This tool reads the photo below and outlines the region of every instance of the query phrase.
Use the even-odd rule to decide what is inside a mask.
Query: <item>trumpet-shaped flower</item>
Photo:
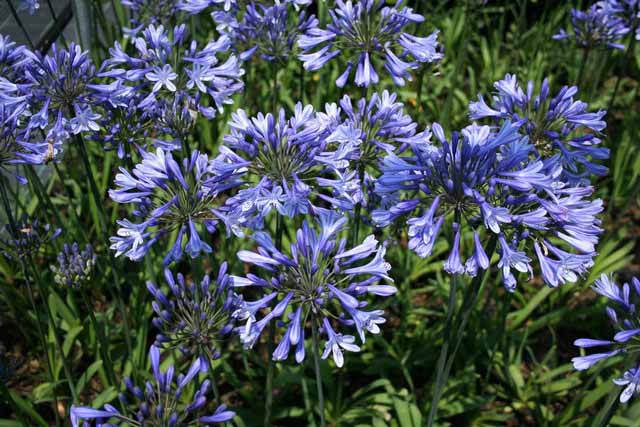
[[[558,182],[557,176],[546,173],[542,162],[528,159],[534,148],[527,137],[520,136],[516,125],[507,121],[497,133],[486,126],[469,126],[447,140],[440,125],[434,124],[432,130],[439,143],[417,139],[408,143],[410,149],[404,154],[390,153],[383,161],[382,174],[376,182],[375,190],[380,197],[399,201],[392,206],[377,208],[371,215],[377,226],[386,226],[401,216],[408,215],[408,247],[422,257],[430,256],[438,236],[449,228],[453,237],[451,251],[444,267],[448,273],[475,275],[479,269],[488,269],[490,260],[479,236],[483,230],[494,236],[500,255],[499,265],[507,290],[514,290],[516,283],[515,271],[524,273],[532,271],[530,254],[535,246],[545,283],[554,287],[567,281],[573,282],[593,265],[596,244],[601,231],[597,215],[603,209],[601,200],[590,201],[591,188],[569,186]],[[473,239],[466,242],[464,230],[474,229]]]
[[[401,1],[390,7],[384,0],[374,0],[348,1],[336,0],[336,7],[330,11],[331,23],[324,29],[317,27],[317,23],[298,39],[298,44],[303,53],[298,56],[303,61],[305,70],[316,71],[338,56],[347,59],[346,68],[336,81],[338,87],[343,87],[352,76],[358,86],[367,87],[380,81],[380,73],[383,67],[396,84],[401,86],[405,84],[405,80],[411,80],[411,71],[417,69],[421,63],[432,63],[441,60],[443,56],[437,40],[437,30],[427,37],[419,37],[405,32],[407,26],[424,22],[424,17],[415,13],[408,7],[401,7]]]
[[[134,425],[155,426],[207,426],[231,420],[236,414],[227,409],[225,405],[221,405],[210,415],[203,415],[210,383],[208,379],[197,385],[193,393],[188,391],[190,386],[202,370],[201,362],[198,358],[191,366],[187,372],[176,375],[176,371],[173,365],[169,366],[163,373],[160,366],[160,352],[157,346],[151,346],[149,353],[153,376],[152,380],[146,382],[143,389],[136,385],[128,377],[125,382],[128,393],[133,399],[128,398],[124,392],[120,397],[124,410],[120,411],[113,406],[108,404],[104,405],[103,409],[95,409],[90,407],[72,406],[70,413],[72,427],[88,427],[91,420],[94,426],[115,426],[122,427]]]
[[[354,336],[338,333],[333,329],[337,324],[353,327],[363,344],[365,340],[365,332],[376,334],[380,332],[379,325],[385,322],[382,310],[369,310],[361,297],[367,293],[387,297],[397,291],[392,285],[377,285],[380,280],[393,281],[388,275],[390,266],[384,259],[385,247],[379,244],[373,235],[366,238],[362,244],[350,249],[345,247],[346,239],[337,239],[346,224],[347,219],[333,211],[318,208],[317,213],[319,228],[305,221],[296,234],[296,241],[291,243],[289,250],[281,252],[267,233],[255,232],[254,239],[258,245],[258,252],[240,251],[237,256],[246,263],[257,267],[265,273],[232,277],[236,288],[256,287],[264,291],[266,296],[254,302],[245,303],[245,308],[236,311],[233,316],[239,320],[246,320],[246,324],[236,328],[245,347],[253,347],[265,326],[279,318],[285,323],[286,332],[273,354],[274,360],[284,360],[295,347],[295,360],[301,364],[305,357],[304,340],[306,325],[312,321],[326,337],[324,359],[331,354],[337,366],[341,367],[343,363],[343,350],[359,351]],[[257,312],[270,306],[271,310],[258,321]],[[330,319],[339,319],[335,326]]]
[[[636,363],[635,367],[626,371],[622,378],[613,380],[615,384],[625,387],[620,396],[620,401],[624,403],[631,399],[633,395],[638,393],[638,387],[640,383],[640,368],[637,364],[640,346],[640,317],[637,310],[637,306],[640,301],[640,280],[634,277],[630,283],[625,283],[621,286],[617,285],[611,277],[604,274],[594,283],[593,290],[598,294],[607,297],[611,304],[606,310],[608,316],[616,331],[612,338],[606,339],[599,339],[583,338],[575,340],[574,345],[580,348],[604,348],[598,352],[572,358],[575,370],[587,370],[599,362],[611,357],[624,354]]]
[[[471,120],[491,118],[499,122],[508,120],[521,128],[529,137],[529,143],[535,147],[533,154],[543,162],[547,173],[552,173],[554,168],[562,167],[562,179],[574,183],[588,183],[590,173],[601,176],[607,174],[607,168],[597,162],[608,159],[609,149],[601,146],[601,135],[607,124],[603,119],[606,112],[602,110],[595,112],[588,112],[588,104],[574,98],[578,91],[577,87],[564,86],[555,96],[551,97],[548,79],[544,80],[538,94],[534,96],[534,83],[530,81],[527,85],[526,92],[521,88],[515,75],[506,74],[505,79],[494,83],[496,90],[492,104],[488,105],[482,96],[475,102],[471,102],[469,107]]]
[[[116,257],[123,254],[135,261],[142,259],[150,247],[163,235],[171,235],[173,243],[165,258],[165,265],[181,259],[184,251],[192,258],[197,258],[202,253],[212,253],[212,248],[200,235],[199,229],[204,228],[210,233],[214,232],[219,220],[215,210],[221,204],[218,198],[221,192],[229,188],[224,177],[214,172],[214,160],[209,160],[206,155],[195,151],[180,163],[174,159],[171,153],[158,148],[155,153],[140,150],[142,160],[131,172],[121,167],[115,179],[116,188],[109,191],[110,198],[119,203],[132,204],[137,208],[132,213],[143,221],[139,223],[134,223],[128,220],[120,221],[117,236],[111,237],[112,249],[116,251]]]

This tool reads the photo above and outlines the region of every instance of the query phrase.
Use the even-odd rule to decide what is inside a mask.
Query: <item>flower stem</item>
[[[103,326],[98,323],[93,311],[93,307],[87,297],[86,291],[82,288],[81,295],[84,303],[89,314],[91,323],[96,333],[99,343],[100,353],[103,360],[104,361],[108,379],[111,385],[116,386],[117,383],[112,361],[110,356],[108,342],[105,335]]]
[[[314,362],[314,368],[315,372],[320,418],[320,427],[326,427],[325,414],[325,407],[323,390],[321,373],[320,368],[320,356],[319,351],[318,332],[316,323],[312,320],[312,339]]]
[[[587,48],[584,48],[580,67],[578,75],[577,82],[581,83],[582,82],[582,78],[585,70],[586,64],[588,61],[589,56],[590,52],[590,47],[585,47]]]
[[[121,284],[118,272],[113,255],[109,250],[108,237],[104,207],[91,167],[85,143],[81,135],[76,135],[77,144],[79,148],[89,184],[96,207],[97,207],[99,220],[101,224],[101,230],[106,247],[107,257],[111,268],[111,272],[116,290],[115,294],[118,307],[122,318],[126,344],[127,348],[127,355],[133,355],[133,349],[131,339],[131,334],[125,305],[123,299]],[[135,362],[132,358],[135,373]]]
[[[634,27],[631,32],[631,39],[629,45],[626,50],[622,66],[622,72],[626,71],[629,62],[635,53],[635,47],[636,39],[635,34],[637,29]],[[614,90],[608,103],[607,112],[611,111],[612,108],[619,89],[620,84],[622,79],[619,73],[616,78],[616,84],[615,82]]]
[[[37,268],[30,254],[27,258],[28,263],[33,273],[33,277],[43,300],[46,310],[48,319],[52,329],[52,333],[56,350],[59,354],[63,369],[71,396],[72,396],[72,402],[75,404],[79,403],[78,397],[69,365],[64,353],[56,328],[56,324],[46,296],[48,294],[46,286],[42,281]]]
[[[483,274],[478,273],[474,278],[471,284],[465,291],[460,313],[456,313],[454,318],[455,304],[455,295],[457,283],[461,277],[458,275],[452,275],[452,287],[449,298],[449,310],[447,316],[447,322],[445,328],[445,338],[436,369],[436,380],[434,384],[434,393],[428,419],[427,426],[432,427],[436,419],[438,404],[441,398],[453,364],[464,334],[464,330],[469,319],[471,313],[476,304],[485,277],[489,274],[490,268]],[[497,237],[493,234],[487,245],[486,253],[490,260],[496,248]],[[448,355],[450,347],[453,350]],[[455,331],[455,335],[451,334]]]

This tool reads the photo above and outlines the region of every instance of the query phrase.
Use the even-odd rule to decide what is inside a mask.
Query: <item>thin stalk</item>
[[[484,278],[488,273],[490,269],[483,274],[478,273],[474,278],[470,286],[466,290],[461,308],[461,312],[456,314],[454,323],[455,335],[446,337],[440,355],[437,368],[436,382],[434,386],[434,394],[427,424],[428,427],[432,427],[436,418],[439,402],[446,384],[448,380],[452,366],[461,343],[468,320],[472,311],[476,304]],[[496,247],[496,238],[495,235],[491,237],[486,249],[487,256],[491,259]],[[455,309],[455,298],[449,301],[449,307]],[[451,334],[452,331],[445,329],[445,334]],[[447,317],[447,326],[450,326],[450,319]],[[455,282],[456,274],[452,278],[452,282]],[[451,346],[452,349],[451,354],[447,354]]]
[[[64,176],[57,163],[54,162],[53,164],[57,175],[63,187],[68,200],[68,210],[70,211],[74,218],[78,227],[72,227],[74,228],[78,228],[82,234],[83,241],[88,242],[90,241],[85,229],[86,228],[81,225],[81,221],[74,208],[73,207],[73,195],[69,187],[65,184]],[[78,234],[76,234],[76,239],[78,238]],[[66,228],[69,230],[70,226]],[[75,234],[78,232],[74,230]]]
[[[631,32],[631,40],[627,49],[624,57],[621,71],[625,72],[627,68],[629,62],[634,55],[635,51],[635,47],[636,39],[635,34],[637,29],[634,27]],[[608,104],[607,111],[611,111],[612,108],[619,89],[620,84],[622,79],[620,74],[618,74],[616,80],[613,93],[612,94]]]
[[[307,413],[307,420],[309,424],[309,427],[316,427],[316,423],[312,411],[311,400],[309,394],[309,390],[307,381],[303,371],[301,383],[305,408],[305,412]]]
[[[31,256],[29,254],[27,261],[33,272],[34,281],[35,281],[43,300],[46,310],[49,322],[51,323],[55,347],[60,357],[63,369],[68,385],[72,398],[73,403],[76,404],[79,402],[77,393],[73,381],[73,377],[71,373],[71,370],[64,354],[60,339],[56,330],[56,324],[50,306],[46,297],[47,293],[46,285],[42,281],[37,268]]]
[[[25,28],[14,6],[13,5],[11,0],[7,0],[6,4],[7,3],[9,7],[11,13],[16,22],[22,31],[31,49],[35,48],[34,47],[34,44],[28,33]]]
[[[123,299],[120,279],[113,255],[109,250],[109,246],[108,235],[106,225],[106,215],[102,201],[91,167],[85,143],[81,135],[76,135],[77,144],[79,148],[89,184],[95,204],[98,208],[99,220],[101,223],[101,229],[106,247],[108,261],[109,261],[114,282],[116,289],[115,295],[117,304],[122,318],[128,355],[133,355],[133,348],[131,340],[131,333],[125,305]],[[136,363],[132,360],[135,369]]]
[[[38,200],[55,218],[58,225],[61,226],[65,224],[61,217],[59,211],[55,207],[41,181],[37,173],[34,168],[30,164],[24,168],[29,176],[29,181],[32,185],[35,194]]]
[[[442,394],[443,389],[447,379],[444,375],[445,369],[445,364],[448,358],[448,354],[452,335],[454,320],[454,314],[456,307],[456,294],[460,279],[460,275],[453,275],[451,279],[451,285],[449,293],[447,314],[444,331],[443,342],[436,367],[436,378],[433,389],[433,393],[430,411],[428,417],[427,426],[431,427],[436,418],[438,404]]]
[[[312,318],[312,339],[314,362],[314,368],[315,372],[320,418],[320,427],[326,427],[325,414],[325,407],[322,380],[320,369],[320,357],[319,350],[318,333],[317,326],[314,320]]]
[[[581,83],[582,79],[588,60],[590,52],[590,47],[587,47],[583,49],[582,60],[581,58],[581,63],[578,75],[577,82]]]
[[[266,395],[265,400],[265,404],[264,427],[271,427],[271,420],[273,400],[273,388],[274,370],[275,368],[272,356],[275,345],[274,340],[276,331],[275,322],[271,321],[269,326],[268,345],[267,357],[268,361],[267,371],[265,383]],[[282,217],[279,215],[276,216],[276,236],[275,245],[278,250],[282,250],[282,239],[284,230]]]
[[[87,297],[86,291],[82,288],[81,293],[82,299],[90,316],[90,320],[98,338],[100,351],[101,356],[106,366],[107,375],[110,385],[116,386],[117,382],[113,366],[113,363],[110,356],[108,342],[105,335],[103,326],[99,324],[93,311],[93,307]]]

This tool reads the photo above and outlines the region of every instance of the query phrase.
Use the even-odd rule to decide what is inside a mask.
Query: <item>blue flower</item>
[[[29,15],[33,15],[39,10],[40,6],[40,4],[38,0],[19,0],[18,11],[23,11],[27,10],[29,13]]]
[[[90,282],[97,260],[96,255],[91,245],[87,244],[82,252],[75,241],[72,245],[65,244],[62,252],[59,253],[57,259],[59,264],[50,266],[51,271],[54,273],[54,280],[58,285],[70,288],[75,288],[77,289]]]
[[[317,23],[298,39],[298,44],[304,53],[299,55],[306,70],[314,71],[321,68],[335,57],[340,56],[347,59],[346,69],[336,80],[337,86],[343,87],[355,70],[355,84],[366,87],[372,84],[377,84],[380,78],[376,68],[384,67],[396,84],[402,86],[406,79],[411,80],[410,72],[418,68],[420,63],[432,63],[441,60],[443,56],[437,40],[438,31],[434,31],[429,37],[418,37],[403,31],[407,26],[424,21],[424,17],[413,12],[412,8],[400,7],[401,1],[392,6],[387,6],[385,0],[364,0],[355,2],[336,0],[336,8],[330,10],[331,22],[326,29],[317,28]]]
[[[218,26],[218,30],[229,37],[232,41],[232,47],[243,61],[247,61],[257,53],[261,58],[268,61],[287,62],[294,48],[295,42],[298,36],[305,33],[308,29],[317,26],[317,19],[312,15],[308,17],[305,10],[295,14],[289,5],[307,2],[284,1],[268,6],[253,2],[249,3],[243,11],[242,17],[238,17],[240,10],[237,8],[229,12],[221,12],[212,14]]]
[[[346,240],[337,238],[348,220],[334,211],[317,208],[319,228],[305,221],[296,234],[296,239],[287,251],[279,251],[269,235],[263,232],[255,232],[254,239],[258,245],[258,252],[242,250],[238,254],[239,259],[264,271],[262,275],[233,276],[234,285],[239,289],[257,287],[267,294],[256,302],[247,303],[231,315],[238,320],[246,320],[245,325],[236,328],[245,347],[252,347],[267,324],[279,317],[285,323],[286,333],[272,356],[276,360],[287,359],[291,348],[296,347],[295,356],[298,363],[304,361],[304,331],[308,321],[316,324],[326,336],[324,359],[331,353],[337,366],[343,366],[342,350],[359,351],[353,336],[336,333],[330,319],[338,319],[340,325],[354,327],[361,341],[365,343],[365,330],[376,335],[380,330],[378,325],[385,322],[382,310],[365,310],[367,303],[359,298],[368,293],[381,296],[388,296],[397,292],[394,286],[376,284],[380,280],[393,281],[388,275],[390,266],[384,259],[386,250],[372,235],[367,237],[362,244],[350,249],[345,248]],[[274,304],[273,308],[261,319],[257,320],[258,311]]]
[[[381,201],[368,188],[368,183],[379,174],[379,155],[404,149],[410,144],[425,140],[429,136],[423,132],[417,132],[417,125],[403,110],[403,104],[396,101],[397,95],[384,91],[380,94],[375,93],[368,99],[362,98],[354,104],[349,96],[344,96],[338,106],[334,103],[326,105],[325,112],[318,113],[318,125],[321,129],[321,138],[323,142],[323,150],[316,156],[316,160],[325,165],[324,176],[318,180],[318,185],[327,189],[330,193],[319,196],[343,211],[352,211],[356,204],[371,205],[382,203],[386,206],[393,206],[395,202],[391,197]]]
[[[298,102],[292,117],[287,118],[282,108],[276,118],[270,114],[249,118],[243,109],[232,114],[232,119],[229,124],[230,133],[224,137],[225,147],[221,148],[220,160],[226,159],[216,164],[220,174],[232,174],[234,180],[241,185],[237,194],[227,200],[225,207],[231,221],[240,226],[262,229],[264,218],[274,209],[281,215],[292,217],[310,212],[311,204],[310,199],[313,189],[306,183],[316,178],[321,168],[316,156],[320,153],[320,130],[311,106],[304,107]]]
[[[158,148],[154,154],[140,149],[142,161],[136,165],[132,173],[121,167],[115,179],[116,188],[109,191],[110,198],[119,203],[132,203],[136,208],[132,214],[144,220],[140,223],[134,223],[128,220],[120,221],[117,235],[111,238],[112,244],[111,249],[116,250],[116,256],[124,254],[132,260],[137,261],[144,257],[149,248],[161,237],[168,234],[173,236],[172,248],[165,257],[165,265],[181,259],[185,250],[192,259],[198,257],[202,252],[211,253],[212,247],[201,239],[199,228],[204,227],[209,233],[213,233],[218,222],[215,209],[221,204],[218,199],[221,191],[230,188],[224,177],[213,172],[215,162],[197,151],[193,152],[189,159],[183,159],[181,164],[173,158],[171,153]],[[188,242],[183,246],[185,238]]]
[[[160,120],[187,107],[194,114],[198,112],[209,118],[215,117],[217,113],[222,111],[224,105],[232,103],[231,96],[243,88],[240,78],[244,74],[235,55],[226,55],[224,62],[220,58],[230,49],[230,40],[225,36],[209,41],[204,47],[198,48],[196,41],[189,43],[185,25],[175,27],[170,33],[162,26],[150,25],[138,36],[133,39],[126,52],[118,42],[110,50],[111,57],[104,62],[105,71],[104,75],[114,79],[113,87],[102,87],[105,91],[106,102],[111,103],[114,107],[129,108],[132,99],[136,106],[153,119]]]
[[[500,123],[508,120],[521,127],[522,131],[529,135],[529,141],[535,148],[534,154],[544,163],[546,174],[553,173],[553,170],[562,166],[562,179],[574,183],[589,183],[589,174],[604,176],[608,168],[596,162],[608,159],[610,150],[602,146],[600,137],[607,124],[603,119],[606,111],[589,112],[587,103],[573,99],[579,88],[565,86],[554,96],[550,97],[550,90],[547,78],[543,81],[539,94],[534,96],[534,83],[529,81],[525,93],[518,83],[515,75],[507,74],[504,79],[493,84],[496,90],[491,107],[487,104],[482,96],[475,102],[471,102],[469,106],[471,120],[477,120],[489,117]]]
[[[430,131],[421,137],[408,140],[407,147],[386,156],[381,167],[382,174],[376,181],[375,190],[379,197],[397,201],[392,205],[379,207],[372,212],[372,219],[377,226],[387,226],[402,216],[408,216],[408,247],[422,257],[430,256],[439,236],[447,229],[451,230],[451,251],[444,267],[448,273],[476,276],[478,269],[489,269],[490,261],[479,237],[483,232],[496,236],[503,282],[508,290],[514,290],[516,283],[515,271],[524,273],[532,271],[530,253],[536,249],[545,283],[554,287],[566,282],[574,282],[592,266],[596,243],[602,230],[597,216],[602,210],[602,201],[588,199],[594,190],[589,187],[572,187],[557,181],[557,176],[545,172],[542,162],[528,159],[534,150],[527,137],[518,133],[519,127],[507,121],[496,133],[488,126],[471,125],[447,139],[441,126],[435,123],[431,129],[440,144],[432,143]],[[472,242],[465,240],[465,229],[474,230]]]
[[[1,231],[4,231],[5,236],[0,235],[0,249],[2,254],[6,257],[16,261],[36,256],[42,247],[58,237],[63,230],[59,228],[53,228],[50,224],[41,222],[37,219],[31,219],[24,215],[16,222],[15,229],[10,224],[6,224]]]
[[[231,288],[231,281],[227,271],[227,266],[224,262],[220,267],[216,278],[212,281],[208,275],[203,278],[200,284],[188,283],[183,275],[179,273],[176,279],[169,269],[165,269],[165,278],[169,286],[171,293],[165,294],[151,282],[147,282],[147,287],[154,298],[152,305],[156,316],[151,322],[160,332],[156,338],[156,345],[163,347],[177,348],[184,354],[194,355],[205,361],[216,359],[221,355],[220,344],[225,335],[229,333],[232,327],[230,314],[235,310],[235,303],[237,298]]]
[[[613,279],[604,274],[594,283],[593,290],[597,293],[608,298],[613,305],[607,307],[607,315],[617,331],[611,339],[600,339],[582,338],[575,341],[574,345],[580,348],[606,348],[606,351],[572,358],[572,362],[575,369],[580,370],[585,370],[590,368],[601,361],[617,355],[626,355],[637,364],[638,355],[640,347],[640,320],[636,308],[640,298],[640,280],[634,277],[630,284],[626,283],[621,287],[616,284]],[[634,394],[638,393],[638,387],[640,383],[640,365],[626,371],[622,378],[613,380],[618,386],[626,386],[620,397],[621,402],[627,402]]]
[[[607,6],[608,1],[599,1],[590,6],[586,11],[575,9],[571,9],[571,21],[573,29],[573,34],[567,33],[564,29],[552,37],[556,40],[571,40],[578,46],[589,49],[600,47],[605,47],[613,49],[624,49],[624,45],[618,42],[629,32],[629,28],[625,26],[623,20],[614,14]]]
[[[202,370],[201,361],[197,359],[185,374],[181,373],[176,376],[174,365],[168,366],[164,373],[160,368],[160,352],[157,346],[151,346],[149,353],[153,376],[153,380],[145,383],[144,388],[137,386],[129,379],[125,380],[127,390],[133,398],[131,402],[123,392],[120,397],[124,411],[120,411],[113,406],[108,404],[104,405],[103,409],[95,409],[88,407],[71,406],[70,415],[72,427],[89,427],[88,421],[94,421],[96,426],[127,424],[134,422],[143,425],[174,425],[187,426],[198,425],[207,426],[213,423],[220,423],[231,420],[235,416],[234,412],[227,410],[226,405],[221,405],[209,416],[201,415],[207,402],[207,394],[211,383],[208,379],[196,386],[192,397],[189,386]]]

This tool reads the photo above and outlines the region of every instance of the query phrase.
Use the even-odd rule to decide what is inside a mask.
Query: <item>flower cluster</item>
[[[63,150],[63,144],[69,139],[70,135],[98,129],[96,120],[101,116],[94,111],[102,86],[96,84],[98,75],[88,53],[81,50],[80,46],[72,43],[67,50],[57,48],[55,43],[49,55],[44,55],[24,49],[15,48],[5,41],[6,48],[11,54],[4,57],[4,67],[16,67],[6,73],[8,77],[16,80],[0,86],[0,99],[4,98],[9,91],[18,96],[19,104],[14,104],[13,114],[22,117],[26,123],[24,127],[18,130],[17,138],[24,152],[19,155],[26,162],[34,164],[46,163],[58,159]]]
[[[417,124],[403,112],[403,104],[396,101],[396,95],[384,91],[380,94],[374,93],[369,99],[361,98],[354,106],[350,97],[345,95],[338,105],[334,103],[326,106],[325,112],[318,114],[318,125],[322,131],[323,150],[315,159],[326,167],[325,175],[334,175],[318,178],[318,185],[332,190],[330,196],[321,195],[322,198],[343,210],[350,210],[358,203],[367,204],[367,199],[376,196],[367,191],[367,184],[373,182],[379,168],[379,158],[381,154],[392,152],[413,143],[418,143],[428,137],[424,132],[417,132]],[[374,203],[391,204],[393,200],[380,200],[376,199]]]
[[[232,316],[238,320],[246,320],[246,324],[236,328],[245,347],[252,347],[270,322],[283,317],[288,319],[286,332],[273,354],[273,360],[285,360],[294,346],[296,362],[300,363],[305,359],[304,339],[306,322],[311,321],[313,331],[319,326],[326,337],[323,359],[331,353],[337,366],[343,366],[342,350],[359,351],[353,336],[336,332],[334,325],[354,326],[361,341],[365,343],[365,330],[375,334],[380,331],[378,325],[385,322],[383,310],[363,310],[367,303],[358,299],[366,294],[388,296],[396,293],[396,287],[378,284],[380,279],[393,282],[387,273],[391,267],[384,259],[386,250],[371,234],[357,247],[346,249],[346,239],[338,240],[338,235],[347,222],[347,218],[332,211],[319,208],[317,214],[319,224],[317,228],[306,220],[296,234],[296,241],[291,243],[288,254],[280,250],[266,232],[256,232],[253,237],[258,245],[258,252],[239,251],[238,258],[265,271],[264,275],[250,274],[244,277],[232,276],[235,288],[256,287],[267,293],[261,299],[254,301],[241,301]],[[257,316],[260,310],[273,304],[272,310],[258,321]],[[286,317],[288,307],[292,308]]]
[[[623,20],[613,13],[608,6],[608,1],[599,1],[590,6],[586,11],[575,9],[571,9],[571,19],[573,30],[573,34],[569,34],[563,29],[552,37],[556,40],[571,40],[578,46],[588,49],[603,47],[614,49],[624,49],[624,45],[618,42],[629,32],[629,28],[624,24]]]
[[[607,0],[604,6],[608,11],[616,17],[622,20],[624,24],[630,31],[634,31],[636,39],[640,40],[640,0]]]
[[[106,404],[103,409],[71,406],[71,417],[72,427],[90,427],[89,421],[93,420],[96,426],[128,426],[132,425],[151,426],[207,426],[228,421],[234,417],[235,413],[226,409],[225,405],[220,405],[211,415],[201,416],[207,403],[206,396],[211,382],[207,379],[198,387],[190,400],[186,390],[202,369],[198,359],[194,362],[186,374],[180,374],[176,376],[174,366],[169,366],[163,373],[160,368],[160,352],[156,346],[151,346],[149,353],[153,375],[153,381],[147,381],[144,388],[137,387],[130,379],[124,380],[128,391],[135,399],[131,403],[124,394],[119,397],[125,409],[122,413],[112,405]]]
[[[195,355],[201,359],[201,366],[206,369],[210,360],[220,357],[220,349],[219,344],[223,336],[231,332],[230,315],[234,307],[235,295],[232,290],[230,278],[227,273],[227,264],[223,262],[213,283],[208,275],[204,277],[200,284],[188,283],[182,274],[178,274],[176,280],[170,270],[165,269],[165,278],[171,290],[171,294],[165,294],[149,281],[146,286],[155,299],[152,305],[156,316],[151,323],[160,331],[156,339],[156,345],[172,348],[176,347],[184,354]]]
[[[79,289],[90,281],[97,261],[97,257],[91,245],[87,244],[82,252],[75,241],[72,245],[65,244],[62,251],[57,255],[58,265],[51,265],[50,268],[54,275],[54,280],[58,285],[69,288]]]
[[[634,362],[634,367],[626,371],[622,378],[614,380],[615,384],[626,387],[620,395],[620,402],[627,402],[635,394],[640,394],[640,361],[638,357],[640,346],[640,318],[636,310],[637,305],[640,301],[640,280],[634,277],[631,284],[626,283],[621,287],[616,284],[613,279],[603,274],[593,287],[595,292],[609,299],[612,305],[606,308],[607,315],[617,331],[612,340],[608,339],[599,339],[583,338],[575,341],[574,345],[581,348],[606,347],[608,351],[601,353],[596,353],[585,356],[574,357],[572,360],[575,370],[586,370],[602,360],[621,354],[629,354]]]
[[[198,257],[201,252],[208,253],[212,251],[211,246],[201,239],[197,226],[203,226],[209,233],[213,233],[218,222],[216,207],[220,205],[219,194],[230,186],[215,171],[215,162],[208,159],[207,155],[194,151],[188,159],[183,159],[182,164],[175,160],[171,153],[158,148],[155,153],[139,150],[143,160],[136,165],[132,173],[121,167],[115,179],[116,188],[109,191],[110,198],[119,203],[133,203],[136,207],[133,215],[143,219],[139,224],[126,219],[118,221],[120,227],[117,232],[117,236],[111,237],[112,247],[118,256],[124,253],[131,260],[140,260],[160,237],[167,234],[172,236],[172,247],[165,257],[165,264],[182,259],[184,249],[192,258]],[[187,243],[182,247],[186,236]]]
[[[348,58],[345,71],[336,79],[336,86],[343,87],[347,83],[355,66],[355,84],[366,87],[378,83],[380,79],[376,68],[384,67],[396,84],[402,86],[406,79],[411,80],[410,72],[418,68],[420,63],[431,63],[441,60],[443,55],[437,41],[438,30],[427,37],[418,37],[404,31],[408,25],[424,22],[424,17],[415,13],[408,7],[401,7],[399,2],[393,6],[387,6],[385,0],[361,0],[356,2],[336,0],[336,8],[330,11],[331,22],[326,29],[319,28],[315,25],[299,37],[298,44],[303,53],[298,56],[304,63],[304,69],[316,71],[337,56]]]
[[[196,41],[188,42],[185,24],[175,27],[170,33],[161,25],[157,26],[151,25],[144,29],[140,36],[134,38],[130,44],[132,52],[127,53],[118,42],[110,51],[111,56],[105,63],[106,69],[105,74],[114,79],[115,90],[109,100],[114,106],[129,109],[132,99],[137,107],[161,122],[170,124],[186,115],[188,119],[197,112],[208,118],[214,118],[217,112],[222,111],[224,105],[232,103],[231,96],[243,88],[240,78],[244,73],[234,55],[229,55],[223,63],[219,57],[230,48],[230,40],[225,36],[209,41],[204,47],[198,48]],[[170,126],[176,137],[184,137],[186,132],[181,126]]]
[[[494,83],[496,91],[491,107],[480,94],[478,101],[469,103],[470,119],[477,120],[489,117],[499,122],[508,120],[520,127],[529,137],[529,141],[535,148],[534,154],[544,163],[546,173],[552,173],[557,167],[562,167],[562,179],[574,183],[588,183],[590,173],[601,176],[607,174],[607,168],[595,161],[609,159],[609,149],[601,146],[600,135],[607,125],[603,118],[606,111],[589,112],[587,103],[573,98],[579,92],[577,87],[564,86],[555,96],[551,97],[548,79],[542,82],[539,94],[534,95],[534,83],[529,80],[525,93],[518,83],[516,75],[507,74],[504,79]]]
[[[374,210],[371,217],[378,226],[388,225],[401,215],[410,215],[408,222],[409,247],[422,257],[429,257],[446,221],[453,216],[451,252],[443,267],[450,274],[476,275],[478,269],[488,269],[490,260],[479,237],[482,227],[492,234],[499,244],[500,260],[498,264],[501,270],[505,287],[511,291],[515,289],[516,279],[513,270],[525,273],[533,271],[526,251],[533,242],[545,282],[551,286],[574,281],[592,265],[600,230],[597,215],[603,208],[600,200],[587,200],[593,190],[588,187],[570,187],[557,182],[556,176],[545,173],[543,162],[528,160],[533,149],[527,137],[520,136],[516,125],[507,121],[496,134],[487,126],[471,125],[447,139],[442,128],[436,123],[432,129],[439,144],[423,141],[411,143],[407,155],[390,154],[384,159],[382,174],[376,183],[375,190],[381,197],[390,197],[399,201],[387,208]],[[468,257],[464,263],[461,254],[465,245],[464,222],[474,231]],[[417,209],[423,212],[418,217],[411,214]],[[568,251],[557,246],[562,241]]]
[[[261,228],[268,213],[275,209],[282,215],[289,217],[309,213],[311,206],[309,198],[312,191],[308,181],[316,177],[320,164],[316,158],[321,150],[319,142],[319,130],[313,109],[310,105],[304,107],[298,102],[292,117],[286,118],[284,109],[280,110],[277,118],[270,114],[249,118],[244,110],[239,110],[233,114],[229,125],[232,131],[224,137],[225,146],[221,148],[218,166],[220,175],[230,174],[228,178],[242,185],[237,193],[226,202],[228,222],[246,227]]]
[[[317,26],[317,19],[313,16],[308,16],[304,10],[300,12],[294,12],[291,7],[291,2],[284,2],[266,6],[252,2],[245,7],[243,17],[238,19],[238,10],[226,12],[219,11],[213,14],[214,18],[218,24],[218,28],[222,33],[227,35],[232,42],[233,49],[239,53],[239,57],[244,61],[249,59],[257,53],[262,59],[272,62],[286,62],[289,58],[299,35],[304,34],[311,28]]]

